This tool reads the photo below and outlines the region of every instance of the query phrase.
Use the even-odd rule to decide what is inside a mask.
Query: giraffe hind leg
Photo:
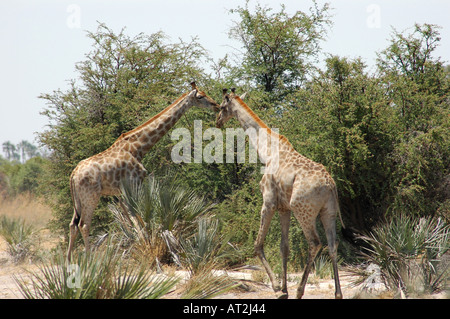
[[[278,299],[288,299],[287,278],[287,262],[289,254],[289,237],[290,215],[290,211],[287,212],[280,212],[281,236],[281,240],[280,249],[282,257],[282,285],[281,290],[282,294],[278,296]]]
[[[70,230],[70,234],[69,243],[67,254],[67,258],[70,262],[71,258],[71,254],[73,249],[74,243],[78,234],[78,226],[80,218],[76,212],[74,212],[74,215],[71,222],[69,226]]]
[[[302,219],[297,217],[300,215],[296,215],[296,216],[299,221],[301,225],[302,230],[306,238],[308,245],[308,256],[307,263],[304,270],[300,284],[297,290],[297,298],[300,299],[303,297],[308,277],[313,265],[315,258],[320,250],[322,246],[315,226],[315,218],[307,219]]]
[[[332,203],[325,207],[320,213],[320,218],[324,228],[326,234],[329,254],[332,261],[334,275],[335,285],[335,299],[342,299],[343,297],[340,285],[337,262],[337,251],[338,243],[336,235],[336,211],[334,207],[334,203]]]
[[[90,200],[82,204],[80,208],[74,213],[74,216],[70,225],[70,239],[68,253],[68,259],[70,259],[70,256],[75,244],[75,241],[78,231],[80,232],[84,241],[86,254],[90,252],[90,248],[89,235],[90,227],[93,213],[99,201],[100,195],[90,196]]]

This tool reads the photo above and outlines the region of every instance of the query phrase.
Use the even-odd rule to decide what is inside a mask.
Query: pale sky
[[[233,50],[228,45],[239,46],[228,39],[227,33],[237,16],[228,13],[228,9],[245,4],[244,0],[154,0],[150,1],[126,0],[33,0],[1,0],[0,5],[0,144],[8,140],[15,144],[27,140],[37,145],[34,133],[45,129],[47,118],[39,114],[45,106],[45,101],[37,98],[41,93],[50,93],[58,89],[66,90],[68,80],[76,79],[75,64],[81,61],[90,50],[91,42],[86,36],[86,31],[95,31],[100,21],[118,33],[125,26],[127,35],[134,36],[141,32],[149,34],[162,30],[174,43],[180,38],[186,41],[195,36],[215,61]],[[318,0],[319,4],[331,2],[334,24],[322,46],[324,52],[352,58],[361,57],[370,67],[375,64],[376,53],[386,48],[393,28],[400,31],[413,27],[414,23],[428,23],[441,25],[441,45],[435,55],[450,64],[450,0],[428,0],[424,1],[404,0],[344,0],[326,1]],[[280,3],[285,3],[287,12],[292,13],[298,10],[307,11],[312,1],[300,0],[260,0],[260,4],[269,6],[278,12]],[[250,7],[258,2],[251,0]]]

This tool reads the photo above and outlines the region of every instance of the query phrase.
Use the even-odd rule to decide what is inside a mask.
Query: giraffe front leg
[[[270,223],[275,211],[274,207],[267,205],[263,204],[261,212],[261,217],[260,226],[257,238],[255,244],[255,253],[259,258],[263,265],[268,275],[272,285],[273,290],[276,292],[280,291],[280,287],[278,283],[275,279],[275,276],[269,264],[266,259],[264,252],[264,240],[266,236],[269,229]]]

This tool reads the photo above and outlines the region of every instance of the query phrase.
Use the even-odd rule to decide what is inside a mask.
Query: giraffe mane
[[[286,144],[292,147],[292,145],[286,137],[280,134],[273,132],[259,117],[239,96],[235,95],[234,100],[239,103],[240,106],[244,108],[249,115],[263,128],[267,129],[271,134],[276,134],[278,135],[281,142]]]

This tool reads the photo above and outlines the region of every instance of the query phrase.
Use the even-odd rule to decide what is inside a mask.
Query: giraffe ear
[[[246,92],[239,97],[243,100],[246,98],[247,94],[247,92]]]

